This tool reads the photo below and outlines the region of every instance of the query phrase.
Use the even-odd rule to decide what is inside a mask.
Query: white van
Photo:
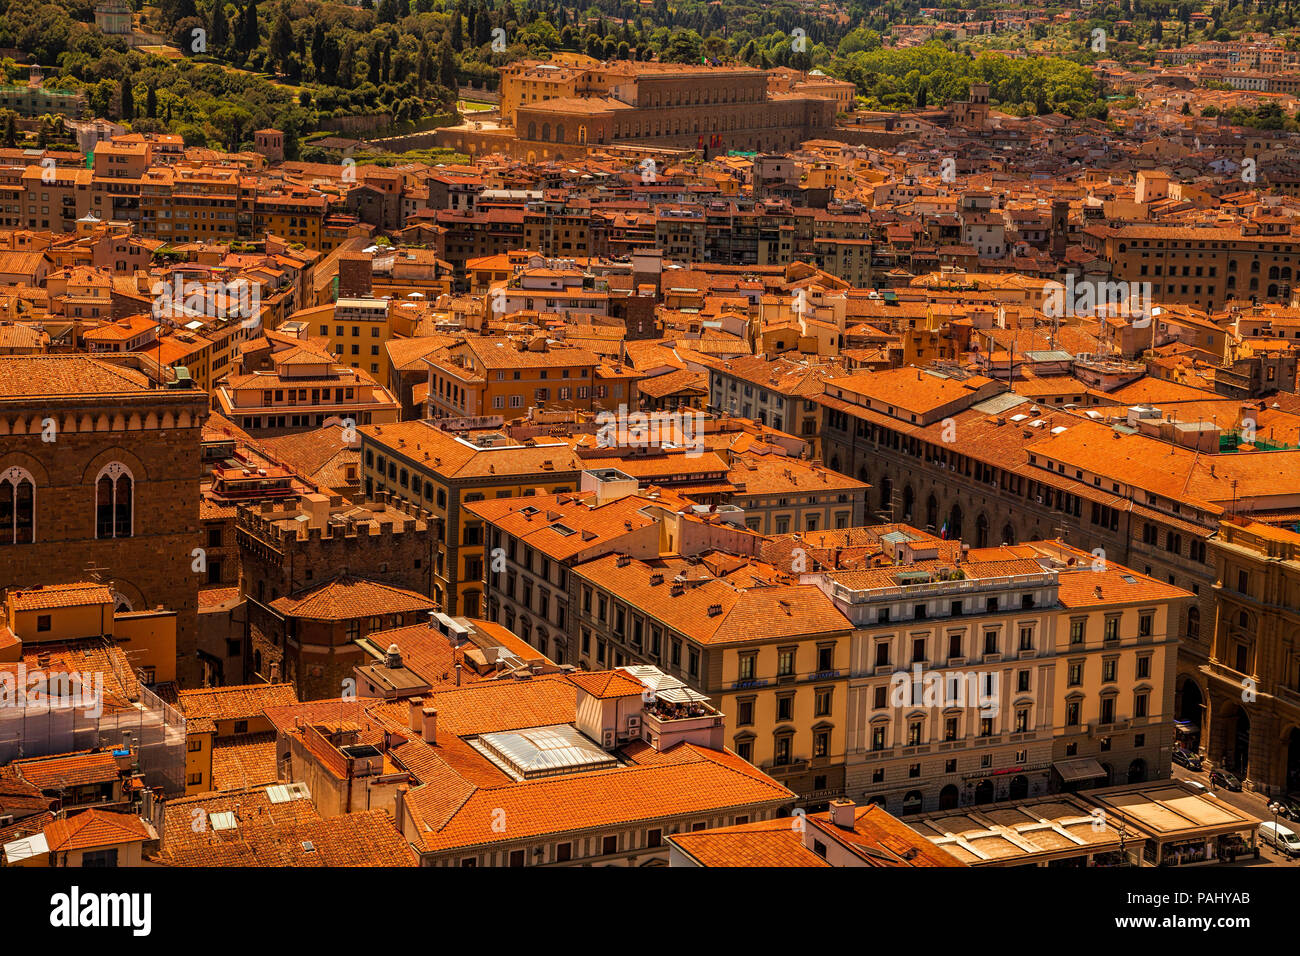
[[[1261,823],[1258,831],[1261,842],[1271,846],[1278,850],[1288,857],[1300,855],[1300,837],[1283,825],[1270,822]]]

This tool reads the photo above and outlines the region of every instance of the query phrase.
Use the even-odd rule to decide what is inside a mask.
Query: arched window
[[[19,467],[13,466],[0,473],[0,545],[32,543],[34,539],[34,480],[30,473]]]
[[[527,138],[530,140],[536,140],[536,131],[537,129],[535,121],[528,124],[528,134]]]
[[[133,502],[134,480],[130,470],[119,462],[112,462],[101,470],[95,482],[96,510],[96,538],[123,538],[133,536]]]
[[[555,139],[557,143],[565,143],[565,128],[563,124],[557,124]]]

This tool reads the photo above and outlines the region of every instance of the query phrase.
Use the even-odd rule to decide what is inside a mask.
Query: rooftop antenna
[[[1056,529],[1058,539],[1062,544],[1066,544],[1070,523],[1062,510]]]

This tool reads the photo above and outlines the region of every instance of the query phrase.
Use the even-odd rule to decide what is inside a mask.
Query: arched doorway
[[[928,498],[926,508],[926,528],[932,532],[938,530],[937,524],[938,506],[935,496],[932,493]]]
[[[1016,536],[1013,526],[1008,522],[1004,527],[1002,533],[1002,544],[1014,544]]]
[[[956,785],[950,784],[942,789],[939,796],[939,810],[945,810],[957,809],[959,803],[959,791]]]
[[[977,516],[975,535],[975,546],[978,548],[984,548],[988,546],[988,542],[989,522],[985,514],[981,513]]]
[[[1176,742],[1182,746],[1184,750],[1193,751],[1199,750],[1202,737],[1202,725],[1204,709],[1204,698],[1196,681],[1190,678],[1185,678],[1176,700],[1176,711],[1175,730]]]
[[[892,517],[893,504],[892,500],[893,490],[891,478],[886,477],[882,479],[880,487],[881,492],[880,505],[882,511],[888,511]]]
[[[1129,767],[1128,772],[1127,782],[1131,784],[1144,782],[1146,779],[1146,767],[1145,762],[1141,757],[1133,760]]]
[[[994,786],[992,782],[988,780],[984,780],[975,787],[975,797],[974,801],[976,805],[990,803],[993,801],[994,793]]]
[[[920,812],[923,805],[923,797],[921,791],[917,790],[911,790],[904,796],[902,804],[901,814],[906,815]]]
[[[1029,782],[1026,776],[1022,775],[1018,775],[1011,779],[1009,790],[1009,797],[1014,800],[1028,798],[1029,790]]]
[[[1189,678],[1184,681],[1179,697],[1178,719],[1191,723],[1196,726],[1200,727],[1203,701],[1200,689],[1194,680]]]
[[[962,535],[963,512],[959,504],[953,503],[943,536],[949,539],[960,539]]]
[[[1286,778],[1286,788],[1288,792],[1294,792],[1300,789],[1300,729],[1293,727],[1288,738],[1288,748]]]
[[[1229,759],[1230,768],[1239,776],[1244,777],[1248,774],[1249,759],[1250,719],[1244,708],[1238,708],[1233,735],[1233,751]]]
[[[903,521],[911,521],[913,512],[915,494],[912,485],[905,485],[903,496]]]
[[[882,795],[877,795],[868,799],[867,804],[870,805],[879,805],[882,809],[886,808],[886,797]]]

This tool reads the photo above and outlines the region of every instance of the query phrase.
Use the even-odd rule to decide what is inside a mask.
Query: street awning
[[[1108,776],[1107,772],[1097,760],[1092,758],[1082,758],[1055,762],[1053,766],[1064,782],[1071,783],[1099,778]]]

